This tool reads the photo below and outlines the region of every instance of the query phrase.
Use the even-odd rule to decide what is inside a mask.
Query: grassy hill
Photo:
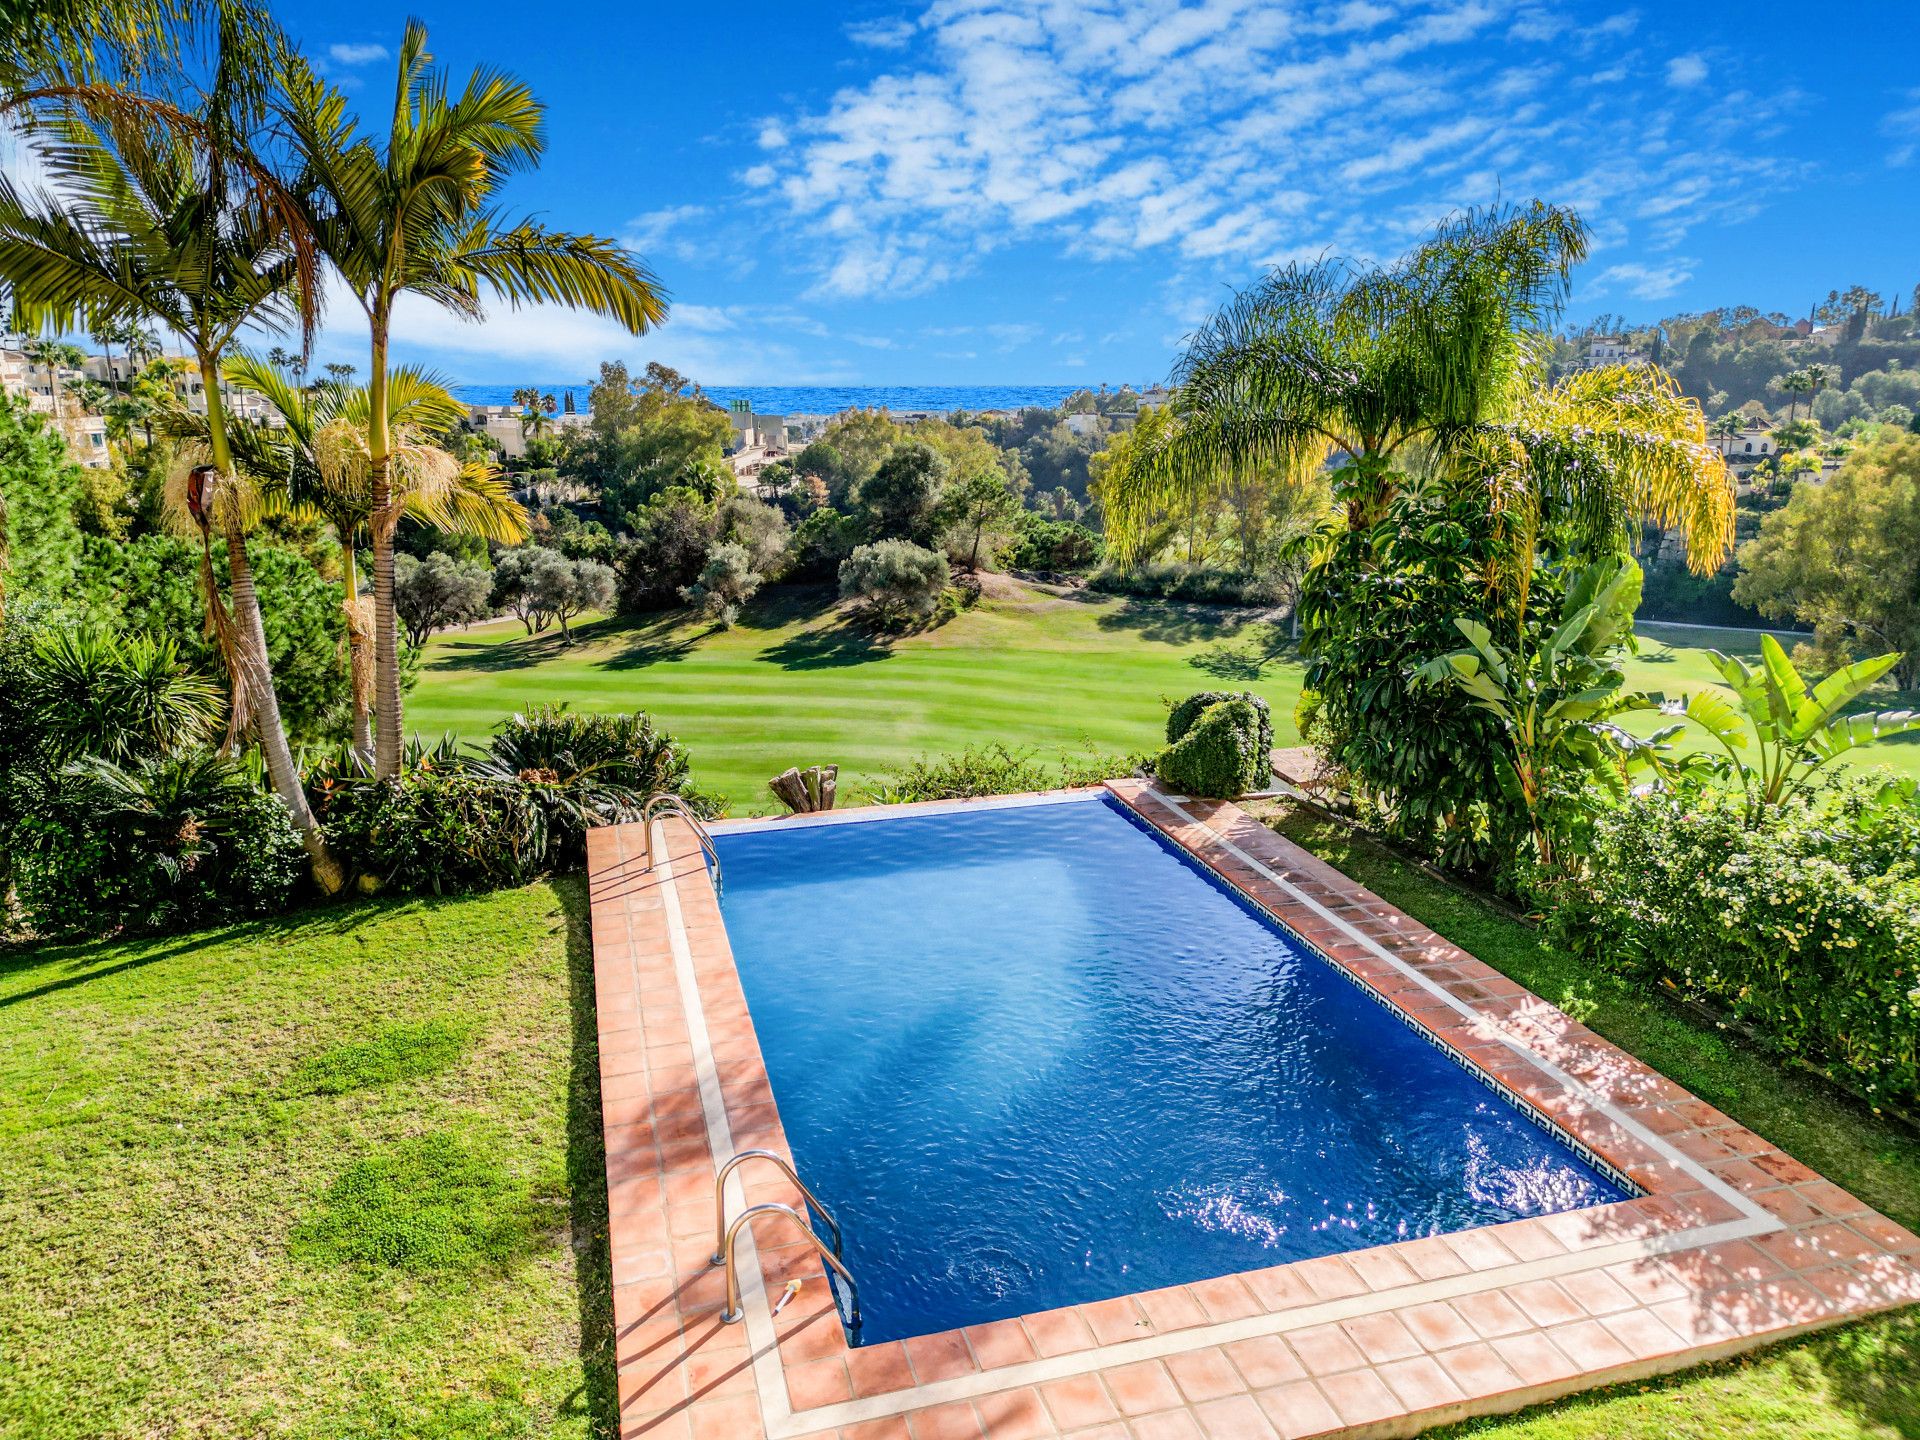
[[[411,730],[482,738],[504,716],[526,704],[563,700],[587,710],[645,709],[659,717],[692,750],[697,784],[730,797],[737,814],[777,809],[764,782],[791,763],[838,762],[844,783],[859,787],[922,755],[937,755],[989,740],[1043,752],[1148,750],[1161,742],[1166,702],[1209,686],[1253,689],[1271,702],[1281,743],[1289,742],[1302,671],[1283,628],[1235,610],[1077,592],[1066,596],[1005,582],[994,595],[940,627],[886,644],[845,622],[824,590],[777,589],[748,609],[739,628],[721,633],[680,612],[632,622],[608,619],[576,627],[577,644],[569,648],[556,633],[528,638],[512,620],[444,635],[430,642],[407,714]],[[1629,684],[1675,693],[1715,682],[1704,647],[1757,656],[1756,633],[1643,625],[1642,652],[1629,663]],[[1874,758],[1920,775],[1920,745],[1899,743]]]

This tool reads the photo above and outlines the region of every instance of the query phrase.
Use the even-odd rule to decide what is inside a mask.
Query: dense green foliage
[[[1501,795],[1495,768],[1500,752],[1500,726],[1459,692],[1420,681],[1417,667],[1457,646],[1456,618],[1483,613],[1488,569],[1506,563],[1507,545],[1475,499],[1442,499],[1418,492],[1397,497],[1379,526],[1337,534],[1325,562],[1310,573],[1301,598],[1302,649],[1308,661],[1300,726],[1303,736],[1320,746],[1333,765],[1350,777],[1357,801],[1372,820],[1401,841],[1466,869],[1482,865],[1501,850],[1491,830],[1489,806]],[[1558,607],[1551,584],[1536,582],[1529,590],[1532,621]]]
[[[879,628],[899,629],[932,616],[950,580],[946,557],[902,539],[887,539],[857,547],[842,564],[839,573],[840,593]]]
[[[299,843],[283,808],[234,762],[199,750],[146,756],[120,764],[94,758],[46,778],[31,789],[29,802],[6,836],[18,923],[31,935],[56,938],[184,929],[285,910],[300,892],[304,867]]]
[[[1177,561],[1157,561],[1127,566],[1103,566],[1087,580],[1093,589],[1110,593],[1265,609],[1283,604],[1289,597],[1286,581],[1280,576]]]
[[[1792,617],[1814,628],[1816,644],[1829,664],[1851,652],[1902,651],[1897,680],[1904,689],[1920,688],[1920,435],[1893,436],[1855,450],[1826,484],[1796,487],[1789,503],[1762,520],[1759,537],[1742,549],[1732,598],[1773,618]]]
[[[1087,569],[1098,561],[1101,551],[1100,536],[1079,521],[1049,518],[1032,511],[1022,511],[1017,519],[1008,558],[1009,564],[1016,569],[1046,572],[1075,572]]]
[[[1216,704],[1232,701],[1244,702],[1252,707],[1258,719],[1258,728],[1255,742],[1263,756],[1274,748],[1274,735],[1270,707],[1264,698],[1252,691],[1201,691],[1171,706],[1167,720],[1165,738],[1169,744],[1179,741],[1191,730],[1205,712]]]
[[[1710,790],[1691,789],[1649,797],[1605,814],[1594,828],[1587,860],[1551,918],[1561,943],[1610,967],[1672,983],[1727,1008],[1781,1052],[1830,1067],[1867,1095],[1913,1108],[1920,1100],[1920,810],[1910,788],[1884,795],[1870,782],[1854,787],[1828,812],[1796,807],[1750,825],[1737,801]]]
[[[1269,752],[1260,742],[1266,719],[1247,699],[1233,698],[1216,701],[1201,711],[1155,760],[1155,770],[1160,780],[1175,792],[1195,796],[1231,798],[1265,786],[1269,775]]]
[[[1111,778],[1122,778],[1137,773],[1142,763],[1141,756],[1103,755],[1090,749],[1079,755],[1062,755],[1052,764],[1041,759],[1037,747],[1015,748],[992,742],[936,758],[920,758],[871,786],[868,793],[873,803],[886,804],[961,799],[1036,792],[1092,785]]]
[[[44,418],[31,410],[25,397],[0,396],[0,599],[59,595],[72,583],[80,564],[81,536],[77,518],[84,494],[83,471],[68,458],[64,441]]]
[[[288,735],[297,742],[315,742],[339,734],[345,723],[348,694],[346,624],[335,589],[302,551],[271,540],[253,539],[247,545],[260,598],[269,657]],[[173,640],[188,666],[209,674],[223,674],[219,645],[205,633],[205,608],[199,589],[201,558],[198,546],[164,533],[151,533],[123,542],[88,536],[79,581],[68,599],[82,614],[126,632]],[[223,573],[219,592],[227,593]]]
[[[381,887],[438,894],[521,884],[541,873],[546,827],[527,788],[470,772],[464,765],[427,762],[407,766],[395,780],[322,780],[312,797],[330,840],[357,870]]]

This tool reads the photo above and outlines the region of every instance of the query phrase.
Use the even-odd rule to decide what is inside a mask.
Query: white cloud
[[[757,142],[762,149],[775,150],[784,148],[788,143],[788,133],[778,122],[770,121],[762,125],[758,133]]]
[[[1589,298],[1595,298],[1617,288],[1635,298],[1648,301],[1664,299],[1674,294],[1693,277],[1692,260],[1676,260],[1667,263],[1650,265],[1638,262],[1625,262],[1611,266],[1602,271],[1584,291]]]
[[[663,361],[707,384],[849,383],[859,378],[852,367],[794,344],[796,334],[826,335],[831,332],[806,316],[792,311],[676,304],[664,325],[638,338],[610,319],[544,304],[517,309],[491,300],[483,321],[467,322],[422,298],[409,295],[400,298],[395,310],[392,356],[395,363],[426,363],[469,383],[560,382],[588,379],[601,360],[623,360],[636,369],[650,359]],[[314,365],[337,361],[353,364],[365,376],[369,342],[362,314],[334,276],[328,286],[327,323],[315,344]],[[286,337],[255,335],[248,342],[257,345],[283,344]]]
[[[1898,167],[1911,163],[1920,152],[1920,89],[1906,91],[1905,98],[1909,104],[1888,114],[1882,122],[1881,131],[1896,142],[1888,157],[1888,164]]]
[[[328,47],[328,56],[338,66],[355,67],[374,63],[388,59],[390,54],[385,45],[377,43],[335,43]]]
[[[1666,63],[1666,81],[1675,88],[1686,89],[1697,87],[1707,80],[1709,72],[1706,62],[1697,55],[1683,54],[1672,58]]]
[[[1331,249],[1370,256],[1399,251],[1445,211],[1501,196],[1574,202],[1591,222],[1624,227],[1621,245],[1674,247],[1694,224],[1747,207],[1779,180],[1780,163],[1754,142],[1784,101],[1760,97],[1742,111],[1743,135],[1668,89],[1705,81],[1706,64],[1688,53],[1662,59],[1634,41],[1637,14],[1625,10],[1576,26],[1553,4],[1491,0],[929,0],[917,22],[861,22],[847,31],[858,44],[883,51],[879,68],[817,108],[767,119],[760,134],[782,161],[747,166],[738,175],[807,245],[819,297],[913,294],[966,275],[994,249],[1039,241],[1091,259],[1162,251],[1170,268],[1192,264],[1215,276]],[[1601,73],[1614,76],[1604,88],[1579,83]]]
[[[857,45],[875,49],[894,50],[904,48],[911,40],[915,27],[912,22],[902,19],[877,19],[849,24],[845,29],[846,36]]]

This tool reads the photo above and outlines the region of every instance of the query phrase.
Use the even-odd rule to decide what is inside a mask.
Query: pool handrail
[[[716,894],[721,891],[723,883],[721,866],[716,847],[701,818],[675,792],[654,792],[642,806],[640,821],[643,829],[646,857],[646,869],[650,872],[656,864],[651,825],[656,809],[663,810],[684,820],[694,833],[713,877]]]
[[[749,1207],[739,1215],[728,1230],[723,1243],[727,1298],[726,1308],[721,1315],[722,1324],[734,1324],[745,1318],[741,1301],[735,1248],[738,1236],[757,1216],[779,1213],[793,1220],[807,1240],[835,1274],[844,1281],[848,1292],[848,1312],[846,1323],[848,1330],[859,1330],[861,1323],[857,1284],[842,1260],[820,1239],[804,1216],[792,1207],[776,1202],[766,1202]]]
[[[731,1172],[745,1161],[759,1159],[772,1162],[799,1191],[807,1204],[824,1220],[832,1233],[832,1249],[836,1256],[843,1255],[843,1233],[837,1220],[798,1175],[792,1165],[778,1153],[764,1149],[748,1149],[736,1153],[720,1167],[715,1184],[715,1247],[709,1262],[717,1267],[725,1262],[725,1228],[724,1187]]]

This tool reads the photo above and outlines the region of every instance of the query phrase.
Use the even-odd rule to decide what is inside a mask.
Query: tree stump
[[[837,765],[815,765],[803,770],[793,767],[769,780],[770,791],[793,813],[811,813],[833,810],[837,791]]]

